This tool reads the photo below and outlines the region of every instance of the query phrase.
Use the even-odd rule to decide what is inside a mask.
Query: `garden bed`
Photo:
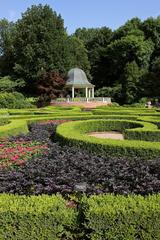
[[[32,124],[30,127],[30,132],[26,135],[16,137],[12,137],[11,141],[17,141],[20,139],[26,141],[37,141],[42,144],[47,144],[49,150],[45,154],[40,156],[32,155],[30,161],[28,161],[21,167],[17,169],[2,169],[0,172],[1,185],[0,186],[0,192],[24,194],[28,195],[33,194],[47,194],[60,193],[65,196],[75,193],[77,184],[85,183],[86,187],[85,191],[87,194],[114,193],[124,194],[137,193],[144,195],[156,193],[160,192],[160,162],[158,158],[147,161],[137,157],[133,157],[132,159],[128,159],[128,157],[112,157],[109,155],[103,156],[99,154],[90,154],[84,150],[79,150],[75,147],[61,146],[55,141],[54,135],[56,126],[53,122],[48,124]]]

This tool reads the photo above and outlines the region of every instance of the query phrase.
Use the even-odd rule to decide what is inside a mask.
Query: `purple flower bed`
[[[21,136],[10,139],[12,141],[21,139],[30,141],[35,140],[39,142],[47,144],[49,149],[46,153],[41,156],[33,156],[31,160],[25,163],[25,165],[15,170],[3,169],[0,172],[0,192],[23,194],[29,195],[32,194],[51,194],[59,192],[64,195],[76,192],[77,186],[81,187],[84,186],[84,191],[88,194],[110,193],[121,194],[138,193],[143,195],[160,192],[160,159],[155,159],[148,161],[137,158],[132,159],[124,158],[120,158],[106,157],[98,155],[92,155],[82,150],[81,151],[74,148],[70,148],[67,146],[61,147],[58,143],[54,142],[54,134],[57,125],[53,123],[48,124],[37,124],[31,125],[29,134],[25,136]]]

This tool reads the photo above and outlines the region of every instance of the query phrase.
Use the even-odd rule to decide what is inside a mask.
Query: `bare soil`
[[[124,137],[122,133],[114,131],[110,131],[106,132],[94,132],[88,133],[89,136],[93,136],[99,138],[107,139],[111,139],[124,140]]]

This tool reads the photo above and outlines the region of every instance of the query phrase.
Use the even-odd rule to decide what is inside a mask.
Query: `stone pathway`
[[[94,132],[88,133],[89,136],[93,136],[99,138],[107,139],[111,139],[124,140],[124,137],[122,133],[114,131],[111,131],[107,132]]]

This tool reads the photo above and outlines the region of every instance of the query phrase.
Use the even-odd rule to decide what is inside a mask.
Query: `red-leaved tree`
[[[64,93],[64,87],[66,82],[65,78],[61,76],[58,72],[52,70],[52,71],[45,72],[41,77],[39,81],[37,86],[38,94],[40,94],[39,100],[38,102],[38,106],[40,107],[49,104],[51,100],[56,98],[60,96],[60,95]]]

